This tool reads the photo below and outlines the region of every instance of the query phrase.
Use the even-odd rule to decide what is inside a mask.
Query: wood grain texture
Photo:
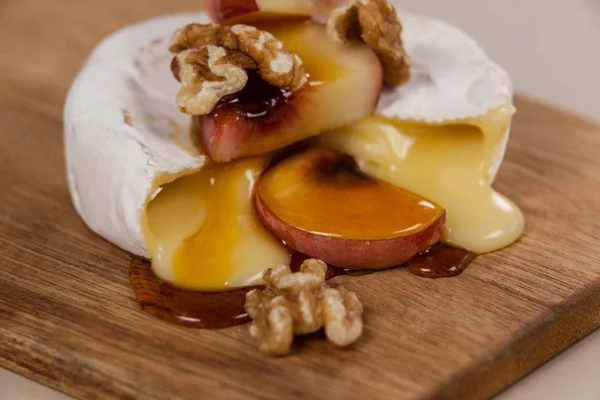
[[[99,399],[180,399],[189,398],[233,399],[312,398],[345,399],[483,399],[501,389],[600,324],[600,219],[600,127],[548,107],[520,98],[511,142],[496,187],[516,201],[528,216],[526,234],[515,246],[479,259],[461,277],[443,280],[422,279],[399,269],[360,277],[335,278],[359,294],[366,307],[366,330],[363,338],[349,350],[335,350],[319,335],[300,341],[291,357],[270,360],[259,355],[241,327],[218,331],[200,331],[169,325],[142,312],[135,302],[128,280],[128,255],[88,231],[71,206],[64,177],[61,111],[67,88],[87,54],[101,38],[122,25],[161,13],[192,10],[198,0],[162,1],[4,0],[0,1],[0,257],[0,365],[80,398]]]

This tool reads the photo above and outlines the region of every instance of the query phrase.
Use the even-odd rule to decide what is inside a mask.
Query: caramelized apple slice
[[[377,56],[366,46],[359,44],[338,44],[329,39],[324,26],[307,22],[289,22],[284,25],[263,25],[259,28],[269,31],[285,43],[286,49],[299,55],[309,76],[309,82],[299,90],[290,92],[267,84],[256,75],[252,75],[249,83],[240,93],[222,99],[212,113],[206,116],[198,116],[195,125],[201,127],[200,132],[207,153],[215,162],[226,162],[243,157],[262,154],[285,146],[308,137],[345,125],[372,113],[376,106],[382,86],[382,68]]]
[[[380,269],[402,264],[418,253],[426,250],[439,240],[445,224],[445,211],[439,206],[417,195],[379,180],[368,177],[360,172],[353,158],[328,148],[315,148],[283,160],[260,178],[255,194],[255,206],[259,217],[266,227],[293,249],[324,261],[335,266],[354,269]]]
[[[323,13],[346,2],[343,0],[203,0],[204,5],[211,17],[216,22],[241,22],[245,23],[258,21],[268,19],[298,17],[308,17],[315,14]]]

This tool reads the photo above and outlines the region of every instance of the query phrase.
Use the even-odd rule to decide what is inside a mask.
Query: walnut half
[[[331,13],[328,22],[328,34],[335,40],[340,42],[353,41],[364,41],[379,57],[382,63],[384,71],[384,83],[391,86],[397,86],[406,82],[410,77],[410,60],[404,48],[401,37],[402,27],[395,10],[389,0],[352,0],[350,4],[336,9]]]
[[[363,307],[355,293],[349,291],[342,287],[330,288],[325,281],[327,266],[321,260],[309,259],[302,264],[300,272],[292,273],[289,266],[282,265],[265,271],[263,278],[266,284],[266,290],[254,289],[247,294],[245,308],[253,321],[250,327],[250,333],[262,353],[270,355],[284,355],[289,353],[293,340],[294,334],[306,334],[315,332],[324,327],[327,338],[337,346],[346,346],[356,341],[362,333],[363,327],[362,315]]]
[[[177,54],[173,60],[171,68],[175,77],[182,85],[177,97],[177,103],[182,112],[194,115],[205,115],[211,112],[222,97],[238,92],[246,86],[248,79],[247,70],[257,70],[262,79],[273,85],[290,90],[297,90],[305,84],[307,79],[301,60],[298,56],[285,50],[282,42],[269,33],[247,25],[220,26],[213,24],[190,24],[176,31],[169,50]]]

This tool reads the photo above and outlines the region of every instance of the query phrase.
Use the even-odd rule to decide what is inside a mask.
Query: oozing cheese
[[[253,189],[257,179],[269,160],[254,158],[227,164],[210,166],[194,174],[180,178],[165,186],[148,205],[145,234],[154,270],[159,276],[181,287],[195,290],[214,291],[254,285],[260,282],[262,270],[282,264],[289,264],[290,257],[284,246],[263,227],[255,215],[252,199]]]
[[[354,156],[365,173],[416,193],[440,204],[447,212],[447,226],[443,241],[477,253],[485,253],[499,249],[515,241],[522,233],[524,226],[523,215],[516,205],[491,187],[492,170],[500,162],[510,118],[514,110],[512,106],[503,106],[479,118],[439,125],[393,120],[377,117],[371,117],[352,125],[318,137],[317,141]]]
[[[513,107],[507,106],[493,111],[480,118],[439,125],[391,120],[380,117],[371,117],[347,127],[319,136],[314,142],[333,147],[354,157],[365,173],[428,198],[447,209],[447,226],[443,241],[479,253],[494,251],[510,244],[521,235],[524,223],[522,214],[516,205],[491,187],[493,171],[500,159]],[[212,165],[192,175],[182,177],[164,186],[147,207],[145,235],[155,271],[159,276],[181,287],[197,290],[216,291],[257,284],[264,269],[290,262],[290,255],[283,245],[262,226],[254,212],[252,197],[254,184],[268,163],[267,158],[253,158],[228,164]]]

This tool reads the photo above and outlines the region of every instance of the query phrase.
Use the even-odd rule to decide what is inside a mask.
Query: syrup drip
[[[290,101],[293,94],[290,90],[283,89],[270,84],[263,80],[257,72],[248,72],[248,82],[244,89],[234,94],[229,95],[221,99],[214,109],[213,114],[215,118],[223,117],[227,116],[228,118],[239,117],[250,119],[260,119],[272,122],[272,119],[281,114],[278,110],[285,106],[286,103]]]
[[[423,277],[430,278],[452,277],[461,274],[472,261],[476,258],[476,254],[470,252],[466,250],[438,243],[433,245],[430,249],[412,258],[407,264],[407,268],[410,273]]]
[[[221,329],[247,323],[250,319],[244,309],[245,299],[246,294],[251,288],[240,289],[226,292],[216,292],[212,293],[191,291],[176,287],[158,278],[152,271],[150,262],[139,258],[133,258],[130,265],[129,277],[134,290],[135,299],[145,311],[158,318],[172,323],[188,327],[204,329]],[[414,257],[406,265],[409,272],[424,277],[431,278],[450,277],[458,275],[475,259],[476,255],[465,250],[455,248],[442,244],[436,244],[429,250]],[[377,272],[377,270],[355,270],[345,269],[329,266],[326,279],[330,279],[339,275],[359,276]],[[290,265],[293,272],[299,271],[303,261],[310,257],[300,253],[294,253]]]

